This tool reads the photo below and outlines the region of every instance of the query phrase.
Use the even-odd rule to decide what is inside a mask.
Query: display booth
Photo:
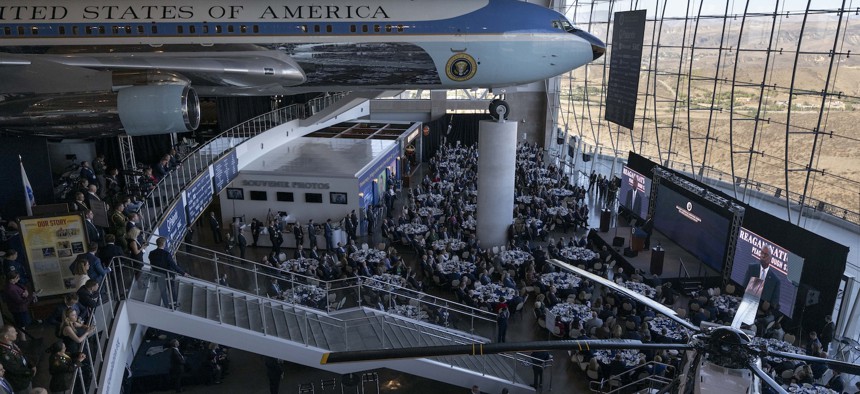
[[[238,216],[243,224],[233,227],[242,230],[250,245],[252,241],[250,223],[254,217],[266,225],[272,219],[281,223],[284,242],[281,247],[294,248],[297,244],[292,230],[297,222],[305,229],[304,247],[309,247],[307,229],[308,221],[312,219],[317,227],[316,239],[318,248],[325,249],[325,240],[322,228],[327,219],[331,219],[334,228],[334,242],[346,242],[347,237],[341,221],[354,210],[360,222],[358,233],[363,235],[366,225],[365,208],[381,203],[387,185],[398,180],[401,144],[395,139],[364,139],[317,137],[311,135],[295,140],[271,151],[245,166],[231,183],[219,195],[223,223],[233,223]],[[257,245],[270,246],[269,233],[264,230]]]

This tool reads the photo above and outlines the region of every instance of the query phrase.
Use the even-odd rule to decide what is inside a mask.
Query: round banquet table
[[[647,322],[650,331],[652,335],[653,342],[658,343],[662,342],[679,343],[685,343],[689,337],[690,331],[686,328],[680,325],[673,320],[661,315]],[[663,333],[665,329],[665,334]]]
[[[557,316],[561,317],[562,322],[568,324],[573,321],[580,321],[584,322],[591,319],[591,310],[587,305],[563,302],[557,304],[550,309],[551,312]]]
[[[753,346],[760,347],[764,347],[772,351],[779,351],[789,353],[804,355],[806,354],[804,350],[786,342],[778,339],[758,337],[752,337],[752,342]],[[783,362],[786,359],[770,355],[764,357],[772,366]]]
[[[540,278],[541,283],[548,287],[554,285],[559,290],[567,290],[568,293],[577,288],[581,282],[581,278],[573,274],[565,272],[554,272],[550,273],[542,274]]]
[[[382,261],[386,256],[386,252],[373,249],[368,249],[366,250],[360,250],[349,255],[350,259],[358,263],[366,262],[369,265],[373,265],[378,263]]]
[[[285,271],[298,273],[301,274],[306,274],[315,272],[319,264],[318,260],[310,258],[300,258],[298,259],[293,259],[287,260],[280,264],[280,268]]]
[[[314,285],[298,285],[283,292],[283,299],[288,302],[305,305],[320,309],[325,309],[327,295],[326,290]]]
[[[650,286],[640,282],[627,281],[623,283],[625,287],[635,292],[645,296],[653,299],[656,295],[656,290]]]
[[[549,190],[549,193],[559,197],[567,197],[571,196],[575,193],[574,192],[570,190],[559,188],[554,188]]]
[[[475,271],[476,265],[467,261],[450,261],[443,262],[439,264],[441,272],[446,275],[458,279],[463,275],[467,274],[471,274]]]
[[[514,289],[495,283],[491,283],[487,285],[481,285],[479,281],[475,286],[475,290],[470,290],[469,294],[474,300],[480,304],[488,304],[498,302],[499,298],[503,297],[506,302],[511,303],[514,298],[518,296],[518,292]],[[510,309],[512,306],[508,305]]]
[[[559,255],[565,259],[572,265],[586,264],[598,259],[599,255],[587,248],[581,247],[566,247],[559,250]]]
[[[430,230],[425,224],[406,223],[397,227],[398,230],[403,233],[412,236],[417,235],[421,235],[425,234]]]
[[[422,217],[438,217],[442,215],[442,210],[438,208],[434,207],[422,207],[417,210],[418,215]]]
[[[513,266],[518,267],[533,260],[534,259],[532,255],[526,252],[518,250],[506,250],[499,254],[502,264],[506,266]]]
[[[454,239],[450,239],[448,240],[438,240],[433,242],[432,245],[433,249],[439,251],[445,251],[449,246],[451,251],[456,252],[461,250],[465,248],[466,242]]]

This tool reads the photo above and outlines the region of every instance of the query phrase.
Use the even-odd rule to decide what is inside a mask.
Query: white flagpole
[[[32,207],[36,205],[35,199],[32,187],[30,183],[23,165],[22,157],[19,154],[19,160],[21,168],[21,172],[24,190],[25,203],[28,216],[33,216]]]

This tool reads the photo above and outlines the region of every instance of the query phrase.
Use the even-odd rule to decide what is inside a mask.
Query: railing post
[[[216,285],[215,291],[216,293],[216,299],[218,315],[218,320],[219,324],[223,324],[224,320],[224,318],[221,303],[221,296],[222,296],[220,288]]]

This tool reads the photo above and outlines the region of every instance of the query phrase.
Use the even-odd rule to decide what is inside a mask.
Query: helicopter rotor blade
[[[751,361],[748,365],[748,368],[759,377],[762,381],[768,385],[779,394],[788,394],[788,392],[780,386],[777,382],[761,369],[755,361]]]
[[[321,360],[321,365],[329,364],[362,361],[373,361],[395,359],[432,357],[436,356],[463,355],[475,356],[516,352],[528,352],[540,350],[571,350],[575,351],[609,349],[634,349],[643,350],[652,349],[680,351],[694,349],[692,345],[682,344],[644,343],[632,340],[561,340],[557,341],[542,341],[507,343],[479,343],[463,345],[430,346],[394,349],[380,349],[356,351],[333,352],[324,354]]]
[[[598,283],[637,301],[638,302],[647,306],[664,315],[678,324],[695,332],[702,331],[699,327],[684,319],[678,316],[676,312],[670,308],[658,302],[625,287],[619,285],[609,280],[556,259],[549,259],[550,262],[581,277],[588,279],[593,282]]]
[[[860,365],[846,362],[812,356],[776,351],[766,351],[768,355],[789,359],[804,361],[808,363],[823,363],[829,368],[837,371],[854,375],[860,375]]]

